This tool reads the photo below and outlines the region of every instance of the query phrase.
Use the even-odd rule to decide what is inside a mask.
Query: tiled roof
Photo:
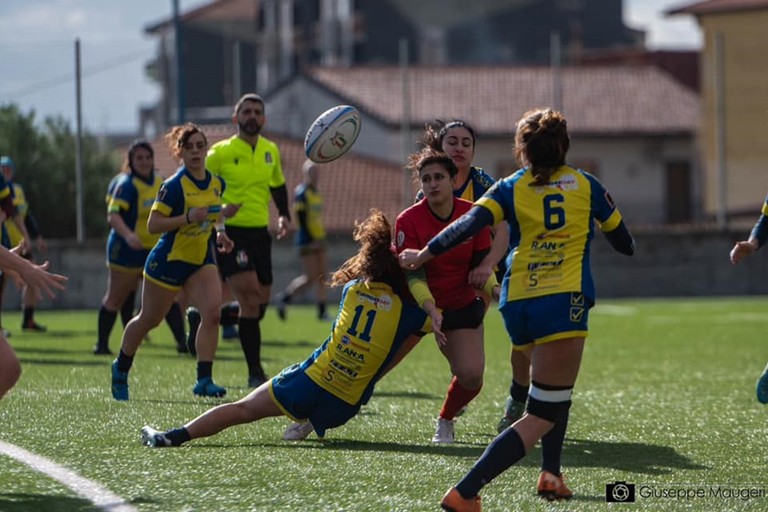
[[[696,131],[699,109],[698,96],[678,83],[667,74],[653,66],[583,66],[561,68],[562,109],[569,120],[571,134],[595,135],[692,133]],[[464,118],[486,135],[508,136],[523,113],[531,108],[553,105],[554,73],[550,67],[485,66],[431,67],[409,67],[411,122],[418,126],[434,118]],[[401,70],[391,66],[363,67],[349,68],[316,67],[307,71],[308,78],[344,98],[363,111],[392,126],[400,125],[403,110]]]
[[[324,197],[324,219],[329,233],[350,233],[356,219],[364,219],[373,206],[385,212],[393,224],[398,213],[404,208],[406,191],[405,171],[399,166],[385,162],[349,154],[334,162],[320,165],[319,188]],[[265,133],[265,137],[277,143],[281,154],[283,170],[292,202],[293,190],[302,180],[301,167],[304,161],[303,141],[278,135]],[[167,145],[161,136],[151,142],[155,152],[155,167],[165,176],[172,174],[180,166],[171,156]],[[235,134],[235,125],[201,125],[210,145]],[[415,195],[415,190],[409,189],[408,196],[410,202]],[[272,219],[276,219],[277,212],[272,204]]]
[[[768,0],[706,0],[704,1],[692,3],[668,10],[666,14],[692,14],[696,15],[733,12],[739,11],[761,9],[768,9]]]

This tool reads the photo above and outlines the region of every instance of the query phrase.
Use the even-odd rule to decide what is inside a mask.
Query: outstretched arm
[[[493,225],[494,220],[491,211],[482,206],[473,206],[469,211],[451,223],[439,233],[421,250],[407,249],[401,252],[398,258],[401,267],[411,270],[417,269],[432,258],[448,251],[473,235],[487,225]]]
[[[743,258],[752,254],[765,244],[768,239],[768,217],[764,214],[761,215],[751,232],[748,240],[736,242],[730,254],[730,259],[733,264],[739,263]]]

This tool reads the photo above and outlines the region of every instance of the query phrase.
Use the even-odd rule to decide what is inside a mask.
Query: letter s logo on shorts
[[[247,253],[243,250],[239,250],[236,255],[236,259],[237,263],[241,268],[245,268],[248,264],[249,259]]]

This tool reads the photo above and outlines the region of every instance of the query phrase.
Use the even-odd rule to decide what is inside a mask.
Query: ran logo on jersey
[[[379,310],[386,311],[390,311],[392,306],[392,300],[391,296],[385,294],[379,297],[369,294],[363,292],[358,290],[356,291],[358,302],[365,303],[369,303]]]
[[[535,187],[538,193],[546,193],[547,189],[555,189],[565,191],[577,190],[579,187],[577,178],[571,174],[567,174],[554,181],[549,181],[545,186],[539,187]]]

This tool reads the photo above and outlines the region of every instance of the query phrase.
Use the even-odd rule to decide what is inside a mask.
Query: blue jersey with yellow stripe
[[[182,167],[179,171],[163,183],[151,209],[169,217],[186,214],[189,209],[199,207],[208,207],[210,212],[205,222],[186,224],[177,229],[162,234],[153,251],[161,259],[168,261],[180,261],[200,265],[204,262],[208,253],[213,224],[218,217],[222,207],[222,194],[226,186],[223,180],[207,171],[204,180],[197,181],[186,168]]]
[[[326,236],[322,215],[323,205],[323,199],[319,191],[305,183],[296,186],[294,200],[294,211],[299,222],[295,238],[296,245],[301,246],[310,244],[310,243],[324,240]]]
[[[491,211],[495,223],[506,220],[509,226],[511,251],[507,258],[507,269],[502,285],[501,302],[568,292],[580,292],[594,301],[594,288],[589,259],[590,244],[594,234],[594,220],[599,223],[603,231],[611,231],[619,225],[622,219],[609,194],[598,180],[587,172],[566,165],[560,167],[544,186],[533,186],[533,174],[527,169],[522,169],[498,182],[476,204]]]
[[[135,173],[124,174],[118,177],[111,186],[111,190],[108,189],[108,214],[119,214],[129,229],[135,232],[145,249],[153,248],[161,235],[149,233],[147,226],[148,218],[161,184],[161,180],[153,171],[146,179]],[[119,236],[113,229],[109,236]]]
[[[371,395],[375,384],[380,374],[406,339],[413,334],[426,332],[431,329],[429,319],[425,312],[413,302],[403,301],[390,285],[382,282],[368,282],[354,279],[344,286],[338,317],[334,323],[330,337],[302,364],[302,368],[310,379],[323,389],[347,403],[353,405],[367,402]]]

